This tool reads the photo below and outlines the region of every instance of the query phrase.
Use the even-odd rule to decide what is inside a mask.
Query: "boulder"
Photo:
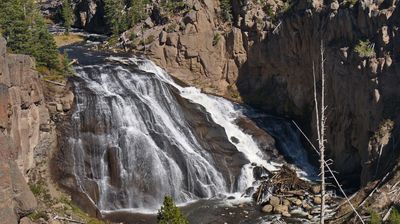
[[[314,194],[319,194],[321,191],[321,186],[319,185],[313,185],[311,188],[311,192]]]
[[[320,205],[322,200],[321,197],[317,196],[313,198],[314,205],[315,204]]]
[[[268,204],[264,206],[263,206],[261,210],[262,212],[269,213],[273,211],[273,206],[269,204]]]
[[[33,224],[33,223],[28,217],[24,217],[21,219],[20,220],[19,224]]]
[[[297,206],[301,206],[302,205],[302,201],[300,199],[296,198],[289,198],[286,200],[288,200],[293,204]]]
[[[145,21],[144,23],[147,28],[151,28],[154,27],[154,23],[152,21],[151,17],[148,17]]]
[[[270,204],[275,207],[279,205],[280,205],[280,199],[278,197],[272,196],[271,196],[269,200],[269,204]]]
[[[166,40],[166,44],[169,46],[177,47],[178,45],[179,35],[175,33],[169,33]]]
[[[274,207],[274,212],[280,214],[288,213],[288,206],[284,205],[277,205],[275,206]]]
[[[18,219],[29,214],[36,208],[37,204],[36,200],[19,169],[15,162],[11,161],[0,160],[0,220],[4,221],[4,223],[18,223]]]
[[[184,21],[185,25],[190,23],[193,24],[196,22],[197,18],[197,15],[196,17],[197,12],[195,11],[190,11],[183,19],[183,23]]]
[[[167,41],[167,32],[163,31],[161,31],[159,35],[159,39],[160,45],[162,45],[166,43]]]

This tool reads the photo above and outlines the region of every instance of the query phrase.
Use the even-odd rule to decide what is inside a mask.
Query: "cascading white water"
[[[276,171],[280,164],[277,164],[272,161],[268,161],[264,158],[264,154],[252,137],[241,130],[235,122],[236,119],[243,115],[242,110],[246,109],[238,105],[223,98],[201,93],[200,89],[193,87],[182,87],[177,84],[170,78],[166,72],[152,62],[150,61],[139,61],[136,59],[131,59],[133,62],[138,63],[140,69],[155,74],[165,82],[173,86],[179,90],[182,97],[190,100],[195,103],[202,105],[211,116],[215,122],[223,127],[231,143],[235,145],[238,151],[242,152],[246,156],[250,163],[244,166],[242,171],[240,187],[239,191],[242,191],[253,185],[254,181],[251,163],[260,166],[262,166],[271,171]],[[238,143],[232,142],[232,137],[239,139]]]
[[[160,68],[150,61],[133,58],[129,59],[110,57],[110,61],[118,61],[131,66],[125,66],[112,64],[76,67],[78,79],[75,83],[76,106],[72,119],[72,134],[67,139],[73,155],[73,173],[80,191],[87,195],[101,211],[129,210],[137,212],[154,212],[162,203],[164,195],[170,195],[179,203],[185,203],[202,198],[208,198],[240,193],[254,184],[253,168],[255,164],[274,171],[280,165],[266,159],[263,152],[252,137],[244,132],[235,124],[235,120],[243,115],[245,108],[222,98],[208,95],[193,87],[182,87],[177,84]]]

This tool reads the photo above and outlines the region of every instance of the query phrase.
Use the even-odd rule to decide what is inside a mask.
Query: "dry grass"
[[[82,36],[73,34],[68,34],[70,35],[55,35],[54,38],[55,41],[57,46],[60,47],[68,45],[79,42],[82,42],[84,40]]]

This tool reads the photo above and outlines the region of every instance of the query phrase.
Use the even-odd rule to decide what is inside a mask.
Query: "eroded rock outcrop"
[[[34,69],[34,62],[30,56],[10,54],[6,53],[6,43],[4,39],[0,37],[0,97],[1,101],[0,106],[0,145],[4,146],[1,151],[0,158],[6,160],[15,160],[22,173],[28,172],[33,165],[33,150],[40,140],[40,129],[49,123],[49,117],[45,103],[42,89],[38,74]]]
[[[41,137],[41,128],[45,126],[49,123],[49,117],[45,103],[41,85],[38,74],[34,69],[35,63],[30,57],[24,55],[8,54],[6,48],[6,41],[0,37],[0,146],[0,176],[1,180],[0,193],[0,217],[2,221],[7,220],[5,223],[17,223],[19,218],[31,213],[36,206],[36,200],[29,188],[26,182],[28,171],[34,167],[34,160],[33,156],[35,147],[39,144]]]

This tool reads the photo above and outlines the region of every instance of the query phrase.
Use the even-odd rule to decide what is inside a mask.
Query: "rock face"
[[[109,31],[107,26],[105,22],[104,9],[104,4],[103,0],[75,0],[72,4],[75,20],[74,27],[80,28],[84,29],[89,32],[100,33],[106,33]]]
[[[104,8],[104,4],[103,0],[72,0],[71,4],[73,12],[73,20],[74,22],[73,27],[83,29],[86,31],[94,33],[108,33],[109,29],[105,21]],[[61,0],[38,0],[37,2],[43,15],[51,20],[56,23],[62,23],[62,9],[63,5]]]
[[[172,17],[167,24],[155,26],[146,30],[140,39],[149,40],[144,48],[132,42],[127,38],[122,38],[125,46],[130,46],[145,53],[175,77],[187,83],[201,88],[205,91],[242,101],[270,113],[289,117],[297,121],[311,139],[316,139],[313,93],[313,83],[312,68],[314,62],[316,74],[317,84],[320,84],[320,44],[323,39],[327,88],[326,100],[328,107],[327,133],[328,141],[328,156],[334,160],[333,168],[339,172],[342,180],[350,185],[365,185],[368,181],[379,178],[386,172],[391,169],[399,150],[396,142],[392,142],[391,134],[398,133],[399,111],[400,106],[398,86],[400,79],[397,74],[400,43],[398,27],[400,26],[400,12],[395,3],[361,1],[349,6],[334,1],[325,7],[318,1],[311,2],[301,1],[291,5],[290,13],[283,12],[284,6],[279,2],[269,2],[265,3],[272,11],[270,12],[253,1],[248,1],[244,4],[234,1],[233,8],[233,26],[228,26],[219,19],[219,1],[210,0],[188,3],[190,10],[181,16]],[[356,45],[368,39],[371,43],[366,48],[356,51]],[[390,129],[386,126],[388,122],[394,122]],[[139,29],[129,31],[139,35]],[[389,159],[383,165],[380,161],[385,158]],[[126,32],[123,36],[129,36]]]
[[[398,155],[398,145],[389,138],[392,128],[387,128],[388,119],[395,122],[393,132],[397,132],[398,123],[399,97],[398,85],[400,78],[397,74],[397,65],[393,62],[398,56],[398,38],[397,31],[399,11],[382,5],[383,9],[376,11],[374,4],[365,7],[366,2],[362,2],[354,8],[343,8],[334,13],[327,11],[318,12],[305,10],[305,14],[293,14],[286,16],[277,30],[248,49],[247,60],[240,69],[237,85],[243,100],[268,112],[292,117],[299,121],[312,139],[316,139],[315,120],[313,96],[313,64],[314,62],[318,85],[320,81],[320,44],[323,39],[327,85],[326,102],[328,106],[327,132],[329,156],[334,162],[334,167],[348,184],[354,184],[355,179],[364,185],[392,168],[384,166],[394,161],[384,155]],[[354,48],[360,41],[369,38],[372,44],[369,49],[374,53],[368,57],[362,57]],[[380,155],[388,159],[385,165],[378,163]],[[388,34],[388,28],[393,31]],[[375,15],[370,11],[375,10]]]
[[[37,73],[34,69],[35,63],[30,57],[23,55],[8,54],[6,50],[6,41],[0,36],[0,146],[0,201],[0,219],[6,223],[17,223],[19,218],[28,214],[36,207],[36,201],[25,181],[23,174],[25,174],[33,167],[34,163],[33,156],[35,147],[40,143],[40,137],[41,127],[49,123],[49,116],[45,104],[41,84]]]
[[[18,223],[18,219],[29,214],[36,208],[37,204],[36,200],[34,196],[30,190],[16,163],[12,161],[6,161],[2,160],[4,161],[0,161],[0,213],[1,223],[14,224]]]
[[[41,84],[37,73],[34,69],[35,63],[30,57],[23,55],[6,54],[6,43],[4,39],[0,37],[0,97],[1,101],[0,106],[0,145],[4,146],[0,152],[0,159],[7,160],[15,160],[21,172],[26,173],[33,165],[33,150],[40,140],[40,127],[49,123],[49,117],[44,100]]]

